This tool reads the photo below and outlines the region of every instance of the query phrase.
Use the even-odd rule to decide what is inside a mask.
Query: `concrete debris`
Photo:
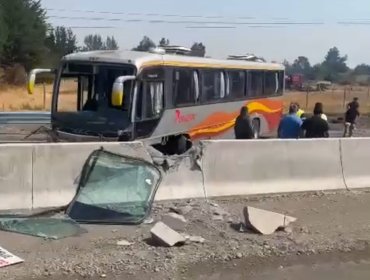
[[[284,228],[284,232],[288,233],[289,234],[293,233],[293,231],[292,227],[288,226]]]
[[[130,246],[134,244],[126,240],[119,240],[118,242],[117,240],[117,245],[120,246]]]
[[[259,233],[265,235],[269,235],[273,233],[278,229],[287,227],[291,223],[296,221],[298,219],[282,214],[278,213],[247,206],[243,211],[245,222],[246,225],[254,230]]]
[[[143,221],[143,224],[153,224],[154,223],[154,219],[151,217],[149,217]]]
[[[223,216],[217,215],[213,215],[212,218],[213,221],[224,221],[224,220]]]
[[[229,216],[230,214],[222,208],[216,204],[212,205],[211,203],[211,209],[214,215],[225,216]],[[217,206],[214,206],[215,205]]]
[[[192,211],[193,209],[193,207],[189,205],[185,205],[187,206],[179,207],[170,207],[170,211],[177,214],[182,215],[186,215]]]
[[[187,224],[187,220],[181,215],[174,213],[169,213],[162,217],[162,222],[168,226],[172,229],[178,231],[184,231]]]
[[[190,242],[203,244],[205,241],[205,239],[203,237],[199,236],[190,236],[189,239]]]
[[[177,245],[183,245],[185,242],[185,237],[184,237],[180,234],[162,222],[157,222],[153,228],[151,230],[152,239],[156,244],[160,246],[171,247]]]

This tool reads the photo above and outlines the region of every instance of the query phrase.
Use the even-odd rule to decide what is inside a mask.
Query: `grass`
[[[362,114],[370,113],[370,88],[366,87],[335,87],[324,92],[312,92],[307,94],[304,92],[291,92],[287,91],[283,97],[285,110],[291,102],[298,102],[302,108],[309,112],[312,111],[316,102],[323,102],[325,113],[330,114],[342,114],[345,110],[345,105],[353,99],[353,97],[358,97],[360,101]],[[44,104],[43,85],[37,85],[35,91],[35,95],[28,95],[25,87],[17,87],[0,85],[0,110],[5,111],[11,111],[50,110],[52,95],[52,85],[45,85],[45,107]],[[62,93],[60,99],[60,107],[66,110],[74,110],[76,107],[76,99],[73,93],[76,91],[76,83],[73,81],[66,81],[63,85]]]

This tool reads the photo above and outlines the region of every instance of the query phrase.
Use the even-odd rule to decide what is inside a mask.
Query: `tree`
[[[322,65],[327,70],[330,77],[327,77],[328,80],[334,81],[338,78],[338,74],[347,72],[349,69],[347,65],[346,66],[347,56],[345,56],[341,57],[338,48],[334,47],[328,51],[328,52]]]
[[[300,74],[304,75],[305,79],[310,80],[314,79],[315,78],[314,75],[313,70],[309,61],[307,57],[303,56],[299,56],[293,63],[290,67],[289,72],[290,70],[291,74]]]
[[[118,44],[117,42],[113,36],[110,37],[108,36],[104,45],[105,45],[105,48],[103,49],[110,50],[117,50],[119,49]]]
[[[101,36],[99,35],[95,35],[89,34],[91,35],[86,36],[84,40],[85,47],[84,45],[83,50],[83,51],[87,51],[104,50],[105,48],[104,43]]]
[[[59,26],[54,29],[51,29],[46,39],[46,45],[49,49],[51,53],[56,55],[60,57],[74,52],[78,49],[76,36],[73,32],[72,29],[68,28],[68,29],[62,26]]]
[[[30,0],[13,0],[9,1],[1,1],[2,21],[1,26],[8,31],[4,41],[2,37],[3,45],[3,50],[0,57],[1,63],[8,64],[12,64],[19,63],[23,65],[28,69],[32,68],[41,62],[46,51],[45,42],[47,31],[47,27],[45,15],[45,11],[42,9],[40,1]]]
[[[110,37],[108,36],[105,42],[100,35],[94,34],[96,35],[91,34],[87,36],[86,36],[84,40],[84,44],[85,44],[82,48],[83,51],[87,51],[106,50],[116,50],[119,48],[116,39],[112,36]]]
[[[140,51],[144,52],[148,51],[152,48],[154,48],[156,47],[155,43],[149,38],[150,37],[144,36],[137,47],[133,48],[134,51]]]
[[[196,43],[198,42],[194,43],[192,47],[191,48],[191,55],[194,56],[200,57],[204,57],[206,53],[206,47],[201,43]]]
[[[170,44],[170,43],[169,39],[163,38],[162,38],[159,43],[159,46],[162,47],[169,46]]]
[[[4,3],[0,2],[0,56],[1,58],[3,48],[6,41],[8,35],[7,32],[7,26],[5,24],[3,12],[3,4]]]
[[[361,64],[357,66],[356,66],[354,70],[354,74],[357,75],[370,75],[370,65],[365,64]]]

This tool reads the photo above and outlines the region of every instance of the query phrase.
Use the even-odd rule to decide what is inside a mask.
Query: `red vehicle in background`
[[[286,88],[290,90],[303,90],[304,76],[301,74],[291,74],[293,75],[288,75],[286,78]]]

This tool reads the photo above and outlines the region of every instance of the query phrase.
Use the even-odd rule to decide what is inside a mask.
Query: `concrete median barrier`
[[[342,171],[340,155],[340,139],[321,139],[319,140],[289,140],[285,141],[277,140],[253,141],[203,141],[203,167],[205,188],[208,196],[226,196],[256,194],[291,192],[338,189],[345,189]]]
[[[52,144],[42,144],[34,145],[33,170],[33,208],[38,208],[57,207],[67,205],[74,197],[79,181],[81,171],[86,160],[93,151],[102,147],[108,151],[115,152],[124,155],[140,158],[146,160],[150,160],[150,157],[142,143],[136,142],[134,143],[74,143]]]
[[[350,139],[342,139],[341,142],[342,159],[343,165],[343,171],[345,179],[347,185],[349,189],[362,188],[366,188],[370,187],[370,169],[369,165],[370,161],[370,138],[354,138]]]
[[[169,200],[191,198],[200,198],[205,197],[202,172],[199,170],[193,168],[193,164],[191,158],[182,158],[176,166],[172,168],[164,174],[162,182],[158,190],[156,195],[155,200]]]
[[[28,145],[0,145],[0,210],[19,209],[31,209],[33,197],[32,196],[32,146]]]

